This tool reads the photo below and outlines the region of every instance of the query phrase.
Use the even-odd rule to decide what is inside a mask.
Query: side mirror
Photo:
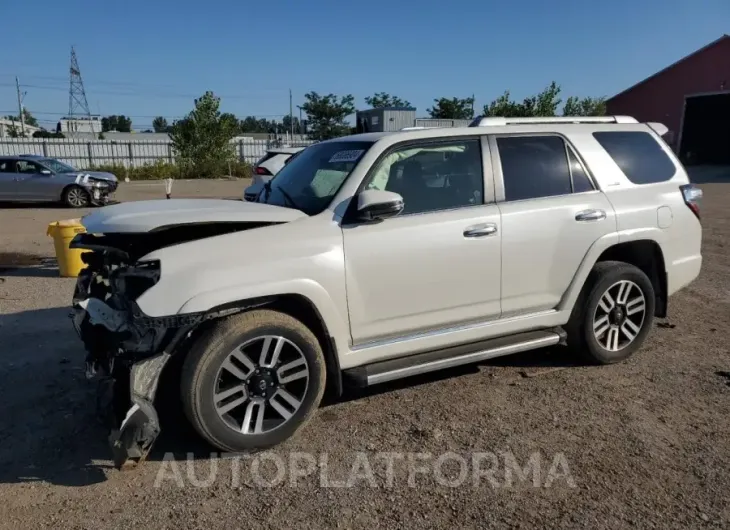
[[[357,216],[360,221],[369,222],[383,220],[398,215],[403,211],[404,205],[402,196],[394,192],[378,190],[365,190],[358,195],[357,212]]]
[[[46,169],[42,169],[40,172],[41,175],[50,176],[52,175],[52,172],[50,170]]]

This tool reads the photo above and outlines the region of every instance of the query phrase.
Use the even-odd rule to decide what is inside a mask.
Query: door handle
[[[493,235],[497,233],[497,225],[493,223],[485,223],[471,226],[466,228],[463,233],[464,237],[473,238],[483,237]]]
[[[590,210],[579,211],[575,216],[575,220],[579,222],[583,222],[598,221],[606,219],[606,213],[604,210],[596,209],[588,209]]]

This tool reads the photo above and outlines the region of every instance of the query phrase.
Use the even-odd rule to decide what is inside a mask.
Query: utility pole
[[[293,141],[294,132],[293,115],[292,96],[292,92],[290,88],[289,92],[290,106],[290,115],[289,113],[290,121],[291,141]]]
[[[25,128],[24,115],[22,103],[22,96],[20,90],[19,81],[17,75],[15,79],[16,82],[16,86],[18,105],[20,124],[21,122],[21,133],[24,138],[25,136]]]

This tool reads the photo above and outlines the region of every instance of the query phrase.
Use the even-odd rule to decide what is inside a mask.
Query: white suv
[[[253,168],[252,183],[244,191],[243,199],[247,201],[254,201],[267,182],[271,181],[278,172],[296,155],[304,149],[304,147],[281,147],[267,150],[266,154],[254,164]]]
[[[666,316],[668,297],[697,278],[701,265],[700,190],[689,183],[686,171],[659,135],[667,129],[659,124],[641,124],[627,117],[553,119],[482,118],[469,127],[355,135],[312,145],[288,164],[256,202],[173,200],[131,202],[103,208],[82,218],[89,234],[78,235],[71,246],[90,249],[74,297],[74,323],[88,349],[87,372],[118,388],[116,411],[130,409],[113,423],[117,464],[142,458],[160,429],[153,402],[163,366],[180,363],[179,389],[187,416],[201,435],[222,451],[248,451],[274,446],[294,434],[315,411],[327,385],[337,395],[345,383],[369,385],[563,342],[588,361],[605,364],[624,360],[639,348],[652,328],[652,318]]]

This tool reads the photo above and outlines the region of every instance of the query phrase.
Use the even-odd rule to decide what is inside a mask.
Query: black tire
[[[70,185],[64,189],[62,196],[62,201],[67,207],[76,208],[88,207],[91,203],[91,199],[88,192],[83,187],[76,185]]]
[[[219,450],[235,452],[252,452],[276,446],[287,440],[306,424],[318,407],[325,389],[326,369],[323,352],[318,340],[309,328],[291,316],[273,310],[255,310],[224,319],[196,340],[183,364],[180,389],[184,410],[190,422],[199,434]],[[306,360],[309,374],[301,404],[294,414],[281,425],[268,432],[244,434],[236,430],[217,413],[213,397],[218,383],[219,371],[231,352],[248,341],[264,335],[275,335],[283,337],[297,346]]]
[[[612,364],[627,359],[640,348],[651,329],[655,310],[655,292],[651,281],[643,271],[631,264],[615,261],[598,262],[589,275],[582,292],[573,309],[570,320],[566,327],[568,346],[583,359],[593,364]],[[599,309],[600,300],[609,288],[613,289],[617,283],[624,280],[632,282],[631,294],[637,286],[644,298],[644,314],[640,324],[637,324],[638,318],[633,315],[630,320],[633,325],[629,331],[633,333],[638,328],[633,339],[616,351],[606,348],[594,334],[594,323],[606,313],[603,306]],[[617,317],[615,313],[604,315],[609,317],[608,323],[627,321],[625,303],[623,315],[619,312]],[[628,340],[621,325],[616,324],[617,328],[615,332],[624,342]],[[609,343],[608,335],[600,335],[600,339]],[[598,327],[599,332],[605,323]],[[632,299],[633,293],[627,298]]]

